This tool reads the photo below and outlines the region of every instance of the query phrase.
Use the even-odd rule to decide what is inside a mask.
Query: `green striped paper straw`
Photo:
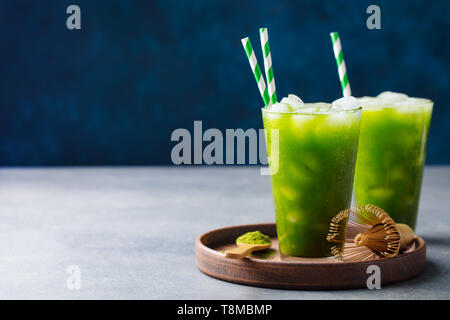
[[[265,82],[260,69],[258,65],[256,57],[253,50],[252,46],[248,37],[241,39],[244,48],[248,58],[250,65],[258,86],[259,90],[264,102],[265,106],[269,105],[270,101],[269,95],[266,86]]]
[[[330,34],[333,46],[333,49],[337,65],[338,71],[339,76],[344,97],[349,96],[351,96],[351,92],[350,85],[348,79],[345,62],[344,60],[340,38],[338,32],[331,32]]]
[[[273,73],[273,69],[270,49],[268,36],[268,32],[267,28],[260,28],[260,40],[263,54],[265,71],[268,90],[269,97],[272,104],[277,103],[277,99],[275,81]]]

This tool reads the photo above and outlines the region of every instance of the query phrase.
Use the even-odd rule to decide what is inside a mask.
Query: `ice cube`
[[[313,107],[305,107],[303,108],[299,108],[294,111],[296,111],[302,114],[315,114],[317,110],[317,108]]]
[[[386,104],[395,103],[409,99],[408,98],[408,96],[406,94],[393,92],[389,91],[385,91],[377,96],[377,98],[379,98],[381,102]]]
[[[284,97],[281,101],[281,103],[284,103],[290,106],[290,108],[292,111],[303,107],[304,105],[303,101],[297,96],[292,94],[289,94],[288,97]]]
[[[289,94],[288,96],[288,100],[289,99],[293,101],[295,101],[296,105],[297,104],[303,105],[304,104],[302,100],[297,96],[293,94]]]
[[[330,127],[341,127],[351,125],[350,117],[349,113],[345,112],[342,112],[342,109],[337,110],[332,108],[332,110],[338,111],[336,112],[330,112],[330,113],[326,119],[326,124]]]
[[[277,112],[290,112],[290,109],[288,105],[284,103],[276,103],[269,106],[269,110]]]
[[[332,109],[336,111],[339,110],[349,110],[358,109],[360,106],[360,102],[355,97],[351,96],[347,96],[336,100],[332,103]]]
[[[307,103],[302,106],[304,107],[294,110],[298,113],[305,114],[323,114],[327,113],[331,109],[331,105],[327,103],[319,102],[317,103]]]
[[[379,106],[381,103],[379,98],[373,97],[363,96],[365,97],[358,98],[360,104],[363,108],[368,107],[372,107]]]
[[[306,136],[309,132],[307,128],[308,126],[312,126],[316,117],[314,114],[302,113],[293,113],[292,117],[292,126],[293,132],[299,137],[297,138],[302,138]],[[301,110],[303,113],[303,108]]]
[[[423,100],[425,99],[413,98],[408,98],[408,99],[394,103],[395,107],[395,111],[398,113],[418,113],[423,112],[424,108],[426,105]]]
[[[400,110],[411,110],[409,111],[415,110],[418,112],[429,112],[431,111],[433,106],[433,102],[431,100],[422,98],[417,98],[409,97],[408,99],[396,103],[394,104],[398,107],[395,109]]]
[[[310,104],[314,109],[315,107],[315,113],[326,113],[331,110],[331,104],[323,102],[319,102]]]
[[[427,99],[410,97],[406,99],[395,103],[396,105],[401,106],[422,106],[427,105],[431,103],[431,101]]]

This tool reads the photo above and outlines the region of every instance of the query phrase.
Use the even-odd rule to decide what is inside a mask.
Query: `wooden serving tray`
[[[196,242],[196,263],[198,268],[207,275],[223,280],[236,283],[262,287],[289,289],[318,290],[328,289],[367,288],[367,280],[371,273],[367,274],[367,267],[371,265],[379,265],[381,272],[381,285],[402,281],[415,277],[425,270],[426,262],[426,242],[418,235],[409,248],[396,257],[362,262],[342,262],[332,258],[301,258],[284,256],[279,253],[276,235],[276,228],[274,222],[265,224],[243,225],[223,228],[210,231],[201,235]],[[223,251],[235,246],[235,239],[244,233],[257,230],[270,236],[273,243],[270,251],[258,253],[240,260],[225,258]]]

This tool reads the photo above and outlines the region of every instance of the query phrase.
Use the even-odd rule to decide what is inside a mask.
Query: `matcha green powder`
[[[236,241],[237,244],[241,243],[242,244],[271,244],[271,240],[269,236],[265,235],[259,231],[255,231],[251,232],[248,232],[237,238]]]

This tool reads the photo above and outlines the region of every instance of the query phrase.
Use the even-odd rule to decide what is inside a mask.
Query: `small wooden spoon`
[[[267,249],[271,247],[271,244],[252,244],[238,243],[237,247],[226,251],[225,253],[225,257],[228,258],[237,259],[241,259],[255,251],[258,251]]]

